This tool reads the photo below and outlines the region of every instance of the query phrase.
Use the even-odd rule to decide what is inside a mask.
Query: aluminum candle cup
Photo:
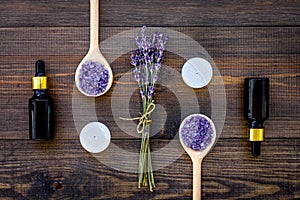
[[[111,138],[111,135],[109,130],[107,126],[102,123],[98,122],[90,122],[92,123],[87,124],[82,130],[80,134],[80,142],[83,148],[87,151],[91,153],[99,153],[103,151],[109,146]]]
[[[189,86],[193,88],[200,88],[204,87],[209,84],[212,78],[213,74],[213,70],[210,63],[206,60],[202,58],[198,57],[197,57],[187,60],[183,66],[182,71],[182,77],[184,82]]]

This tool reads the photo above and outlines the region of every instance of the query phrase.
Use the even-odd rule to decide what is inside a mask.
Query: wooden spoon
[[[187,153],[191,158],[193,163],[193,200],[200,200],[201,198],[201,169],[202,161],[204,158],[212,148],[216,140],[216,130],[214,124],[212,120],[206,116],[201,114],[194,114],[185,118],[182,122],[179,129],[179,136],[181,144]],[[213,137],[210,144],[202,151],[197,151],[190,148],[185,145],[182,138],[182,129],[187,120],[195,116],[199,116],[204,118],[210,122],[213,132]]]
[[[113,80],[113,74],[109,64],[105,58],[100,51],[99,46],[98,38],[99,24],[99,0],[90,0],[90,46],[89,50],[87,54],[83,59],[78,66],[76,70],[75,77],[75,82],[76,86],[81,93],[87,96],[93,97],[97,97],[106,93],[110,88],[112,84]],[[103,92],[96,95],[91,95],[82,90],[79,79],[80,71],[82,68],[82,64],[83,64],[88,61],[96,61],[102,64],[106,70],[107,70],[109,75],[108,84],[106,88]]]

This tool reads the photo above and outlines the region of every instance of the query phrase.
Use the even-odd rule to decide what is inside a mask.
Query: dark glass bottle
[[[263,124],[265,120],[269,117],[269,78],[246,78],[245,81],[245,111],[244,111],[246,119],[250,122],[249,129],[249,138],[251,145],[251,152],[253,156],[260,156],[260,149],[261,143],[264,139],[264,128]]]
[[[47,78],[45,72],[45,63],[41,60],[36,61],[36,71],[35,75],[32,79],[32,88],[34,91],[34,95],[29,100],[29,135],[30,139],[41,139],[48,140],[54,138],[54,124],[53,120],[54,116],[53,107],[53,101],[51,97],[47,93]]]

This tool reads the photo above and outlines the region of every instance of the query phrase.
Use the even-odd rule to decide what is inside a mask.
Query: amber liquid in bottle
[[[45,73],[45,63],[41,60],[36,61],[36,72],[35,77],[32,78],[32,88],[34,91],[33,97],[29,99],[29,138],[34,140],[38,139],[45,140],[54,139],[54,124],[53,120],[54,116],[53,107],[53,100],[47,93],[47,79]]]
[[[246,119],[250,122],[249,129],[249,138],[251,145],[251,152],[253,156],[260,156],[260,151],[261,143],[264,139],[264,128],[263,124],[265,120],[269,117],[269,78],[245,78],[245,115]]]

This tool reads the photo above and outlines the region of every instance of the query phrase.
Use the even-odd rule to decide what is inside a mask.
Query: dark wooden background
[[[202,174],[202,199],[300,199],[300,63],[300,0],[276,0],[262,1],[248,0],[218,1],[176,0],[156,1],[116,1],[102,0],[100,4],[100,40],[102,41],[120,32],[145,25],[156,27],[166,27],[186,34],[201,44],[209,53],[217,65],[225,85],[227,98],[227,108],[225,125],[220,138],[214,149],[204,160]],[[172,164],[155,172],[156,184],[155,192],[151,193],[145,188],[137,189],[137,175],[112,169],[103,164],[81,147],[72,114],[72,97],[75,69],[89,48],[89,1],[71,0],[36,1],[32,0],[12,0],[0,2],[0,199],[191,199],[192,191],[192,164],[188,156],[184,154]],[[262,155],[257,158],[251,157],[246,131],[247,123],[243,116],[243,78],[252,76],[269,77],[271,82],[270,95],[270,117],[266,122],[266,140],[262,145]],[[45,61],[49,78],[50,92],[55,101],[55,141],[32,141],[28,139],[28,112],[27,103],[32,94],[31,87],[31,77],[34,72],[34,64],[39,58]],[[118,128],[114,122],[110,111],[110,100],[112,92],[122,74],[130,69],[129,54],[117,59],[111,66],[115,75],[113,87],[108,94],[96,100],[97,117],[112,129],[112,141],[116,146],[138,152],[140,139],[129,137]],[[176,116],[172,116],[175,120],[175,125],[164,128],[173,134],[159,136],[153,139],[151,144],[153,149],[159,148],[174,136],[180,123]],[[184,60],[168,58],[168,52],[164,63],[180,72]],[[157,97],[161,104],[168,103],[167,88],[161,88]],[[198,100],[201,105],[210,104],[210,98]],[[205,114],[210,115],[210,110],[203,108]],[[205,88],[195,93],[208,92]],[[127,160],[128,164],[138,160]]]

